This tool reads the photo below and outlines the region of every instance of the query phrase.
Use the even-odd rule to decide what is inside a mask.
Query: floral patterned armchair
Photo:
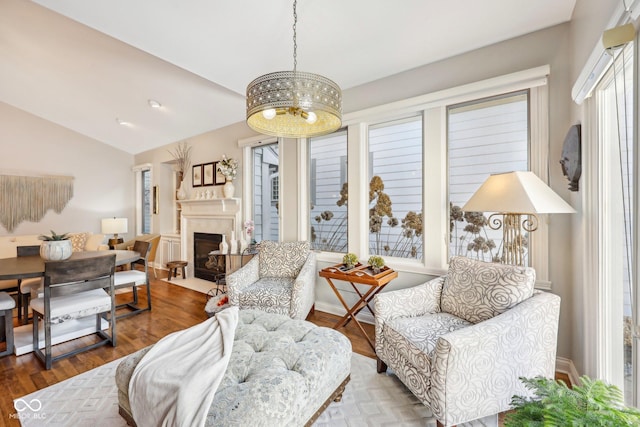
[[[447,275],[415,287],[378,294],[375,299],[376,352],[378,360],[378,372],[385,372],[388,365],[398,377],[434,414],[441,424],[448,426],[463,423],[508,410],[513,395],[530,395],[518,377],[554,377],[560,297],[550,293],[534,291],[535,271],[531,268],[477,261],[461,257],[453,257]]]
[[[287,242],[261,241],[258,256],[253,257],[247,264],[226,278],[227,290],[230,305],[238,305],[241,309],[252,308],[271,313],[283,314],[295,319],[304,319],[313,307],[315,301],[316,261],[316,254],[310,250],[310,242]]]

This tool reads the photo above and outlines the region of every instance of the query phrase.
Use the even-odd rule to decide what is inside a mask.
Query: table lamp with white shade
[[[118,218],[114,217],[112,218],[105,218],[101,220],[101,230],[103,234],[114,234],[113,238],[109,239],[108,244],[112,248],[119,243],[123,243],[123,238],[119,238],[118,235],[120,233],[127,233],[128,229],[128,218]]]
[[[531,171],[517,171],[508,173],[494,174],[487,179],[462,208],[465,212],[494,212],[489,217],[489,226],[495,230],[503,227],[503,251],[502,262],[507,264],[524,265],[524,253],[522,229],[528,232],[534,232],[538,227],[538,218],[536,214],[561,213],[575,213],[576,211]]]

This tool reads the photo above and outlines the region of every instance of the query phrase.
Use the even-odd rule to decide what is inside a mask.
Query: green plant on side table
[[[616,386],[608,384],[600,380],[593,380],[586,376],[581,376],[581,384],[570,388],[563,382],[541,377],[530,378],[521,378],[526,387],[534,393],[534,397],[513,396],[511,404],[514,412],[509,412],[505,418],[505,427],[570,426],[640,426],[640,411],[636,409],[625,406],[622,392]]]
[[[359,262],[358,257],[356,254],[352,253],[347,253],[347,254],[343,256],[343,263],[347,269],[351,269],[355,267],[355,265]]]
[[[368,260],[368,263],[376,274],[380,272],[380,270],[385,264],[384,260],[381,256],[373,255],[375,256],[371,256]]]
[[[44,241],[55,241],[68,240],[69,238],[69,233],[59,234],[58,235],[55,231],[51,230],[51,235],[45,235],[43,234],[39,235],[38,239]]]
[[[64,260],[70,258],[72,254],[72,243],[69,239],[68,233],[58,234],[51,229],[51,235],[42,235],[38,236],[38,239],[43,241],[40,248],[40,255],[44,260],[51,261],[55,261]]]

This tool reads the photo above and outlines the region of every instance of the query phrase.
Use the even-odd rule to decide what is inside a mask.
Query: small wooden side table
[[[398,276],[398,273],[389,267],[385,267],[377,274],[373,272],[369,266],[361,265],[357,266],[350,270],[344,270],[343,264],[339,264],[334,266],[322,269],[319,273],[320,277],[324,277],[332,289],[347,312],[334,326],[334,330],[346,325],[351,319],[355,322],[362,334],[367,340],[375,352],[375,347],[374,343],[368,335],[356,317],[356,315],[367,306],[375,317],[375,313],[369,304],[374,297],[389,283]],[[333,280],[339,280],[348,282],[359,296],[359,300],[351,307],[349,307],[341,294],[339,289],[334,285]],[[356,284],[369,286],[370,287],[364,294],[357,288]]]

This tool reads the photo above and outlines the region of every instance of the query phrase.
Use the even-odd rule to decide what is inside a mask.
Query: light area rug
[[[19,418],[23,426],[64,426],[123,427],[127,425],[118,413],[117,389],[115,382],[115,372],[121,358],[99,367],[13,401],[16,410],[12,417]],[[316,427],[333,426],[409,426],[436,427],[436,421],[429,410],[417,400],[405,386],[391,373],[377,374],[374,360],[354,353],[352,359],[352,367],[351,380],[347,385],[341,402],[332,402],[315,423]],[[496,416],[461,425],[468,427],[497,426]]]
[[[174,278],[170,281],[163,279],[162,280],[168,283],[180,286],[189,289],[197,291],[205,294],[213,288],[215,293],[215,283],[213,282],[197,278],[191,278],[183,279],[180,277]]]

